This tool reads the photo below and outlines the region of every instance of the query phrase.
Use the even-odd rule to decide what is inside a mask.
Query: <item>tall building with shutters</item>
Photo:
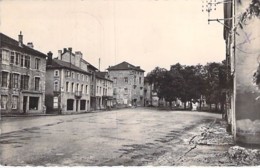
[[[46,55],[38,51],[33,48],[33,43],[29,42],[27,45],[23,44],[23,36],[21,32],[18,36],[18,41],[0,32],[0,75],[0,87],[1,113],[12,114],[44,113],[45,113],[45,84],[46,62]]]

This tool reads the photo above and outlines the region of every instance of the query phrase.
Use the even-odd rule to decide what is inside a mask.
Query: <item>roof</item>
[[[80,68],[70,63],[60,60],[56,59],[52,59],[52,63],[51,65],[47,65],[47,69],[51,69],[58,68],[56,69],[64,68],[72,70],[83,73],[90,75],[92,74],[88,72],[83,70]]]
[[[38,56],[46,58],[47,56],[47,55],[31,48],[23,44],[22,45],[20,48],[19,43],[19,42],[13,39],[2,33],[0,33],[0,40],[1,46],[10,48],[15,50],[18,51],[30,54],[31,55]]]
[[[82,61],[88,65],[90,67],[95,70],[99,70],[97,68],[85,60],[83,59],[80,60]]]
[[[110,71],[113,70],[134,70],[144,72],[146,72],[139,67],[140,66],[135,66],[129,63],[124,61],[124,62],[121,63],[114,66],[112,66],[106,69]]]
[[[102,79],[107,80],[113,82],[111,79],[107,78],[106,79],[106,74],[107,76],[108,72],[102,72],[98,71],[100,72],[96,72],[96,77]]]

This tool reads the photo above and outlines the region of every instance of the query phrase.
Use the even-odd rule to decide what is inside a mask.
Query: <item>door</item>
[[[25,96],[23,98],[23,113],[26,113],[27,109],[27,104],[28,98],[29,97]]]
[[[76,100],[76,110],[78,113],[78,106],[79,100]]]

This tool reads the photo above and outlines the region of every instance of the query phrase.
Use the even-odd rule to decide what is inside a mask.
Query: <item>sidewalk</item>
[[[260,165],[260,149],[249,149],[241,147],[235,145],[233,138],[230,134],[226,132],[226,122],[221,119],[218,119],[208,125],[202,125],[197,128],[194,128],[194,132],[198,133],[185,138],[185,144],[178,144],[174,146],[171,152],[167,153],[159,158],[155,163],[151,164],[155,166],[157,165],[182,166],[251,166]],[[175,148],[179,148],[183,148],[183,152],[181,153],[175,150]]]
[[[122,108],[112,108],[108,110],[109,109],[103,109],[95,110],[84,112],[79,112],[63,114],[53,113],[45,113],[47,114],[39,113],[18,113],[14,114],[6,113],[0,115],[0,119],[2,117],[32,117],[47,116],[51,116],[66,115],[75,115],[84,114],[93,113],[104,112],[108,111],[117,110],[125,109],[126,107]]]

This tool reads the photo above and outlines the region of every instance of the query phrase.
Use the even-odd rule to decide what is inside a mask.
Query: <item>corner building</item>
[[[126,106],[130,105],[137,106],[143,106],[144,104],[144,72],[146,72],[139,67],[141,66],[135,66],[127,62],[123,62],[114,66],[110,66],[107,70],[108,70],[108,74],[110,79],[113,80],[113,97],[117,106]]]
[[[0,91],[1,109],[1,113],[23,114],[34,113],[45,113],[45,84],[46,62],[46,55],[34,49],[33,48],[33,43],[29,43],[26,45],[23,44],[23,36],[21,32],[18,36],[18,41],[15,40],[1,33],[0,34],[0,75],[1,73],[0,82],[1,86]]]

